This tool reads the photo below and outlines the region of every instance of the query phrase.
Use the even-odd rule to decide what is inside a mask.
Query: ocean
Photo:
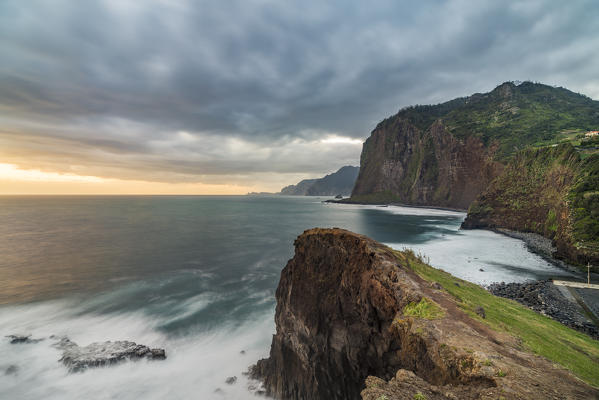
[[[410,248],[428,257],[432,265],[479,284],[565,276],[570,275],[528,251],[522,241],[487,231],[459,231],[465,213],[433,209],[326,204],[319,197],[251,196],[62,196],[30,197],[8,196],[0,199],[0,399],[254,399],[243,372],[259,359],[267,356],[274,328],[275,293],[281,270],[293,255],[293,241],[302,231],[314,227],[339,227],[364,234],[397,249]],[[109,340],[129,340],[166,350],[167,360],[132,362],[70,374],[59,361],[60,355],[50,335],[66,336],[80,345]],[[43,341],[27,344],[10,344],[6,334],[28,334]],[[239,379],[231,386],[224,381],[233,375]]]

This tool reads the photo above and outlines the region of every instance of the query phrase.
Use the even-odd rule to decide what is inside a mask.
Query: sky
[[[437,103],[479,92],[487,92],[506,80],[530,80],[561,86],[599,100],[599,1],[529,1],[464,0],[394,1],[146,0],[1,0],[0,5],[0,194],[241,194],[251,191],[276,191],[301,179],[323,176],[345,165],[359,165],[361,145],[378,122],[408,105]]]

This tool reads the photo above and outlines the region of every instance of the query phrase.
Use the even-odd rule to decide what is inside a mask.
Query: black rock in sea
[[[65,337],[53,346],[63,351],[60,361],[69,369],[69,372],[80,372],[92,367],[96,367],[110,365],[122,362],[128,360],[148,359],[153,360],[162,360],[166,358],[165,349],[151,349],[147,346],[128,341],[109,341],[105,342],[93,343],[87,346],[80,346]]]
[[[10,341],[11,344],[30,343],[36,343],[44,339],[31,339],[31,335],[30,335],[11,334],[13,335],[8,335],[6,336]]]

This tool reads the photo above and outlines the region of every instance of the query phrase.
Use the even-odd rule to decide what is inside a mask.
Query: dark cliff
[[[494,310],[490,305],[495,301],[508,302],[488,294],[480,287],[444,276],[436,282],[427,281],[415,268],[428,268],[414,254],[397,252],[368,238],[341,229],[315,229],[304,232],[295,242],[295,255],[283,270],[277,292],[276,327],[269,358],[258,362],[251,370],[251,375],[263,382],[268,393],[280,399],[306,400],[397,399],[414,399],[418,393],[428,399],[539,398],[563,398],[582,399],[599,395],[596,391],[546,360],[521,350],[522,340],[493,330],[475,314],[473,305],[464,299],[466,293],[476,293],[475,303],[487,307],[489,323],[494,322],[499,311],[503,326],[537,318],[532,311],[507,303]],[[533,336],[549,341],[558,340],[556,347],[566,346],[571,331],[558,324],[561,330],[545,339],[545,317],[537,316],[542,319],[533,327]],[[599,355],[599,345],[588,353]],[[553,385],[560,381],[559,396]],[[451,290],[460,290],[460,297]],[[585,359],[586,365],[594,361]]]
[[[525,150],[515,155],[502,174],[472,203],[462,227],[467,229],[480,228],[504,228],[525,232],[534,232],[553,240],[557,250],[555,256],[578,264],[599,264],[599,154],[593,154],[583,159],[578,151],[570,144],[565,143],[559,146]]]
[[[356,202],[396,202],[413,205],[438,206],[465,209],[499,173],[516,151],[534,144],[550,144],[565,138],[574,133],[592,129],[599,125],[599,102],[566,89],[528,82],[517,85],[508,81],[490,92],[452,100],[438,105],[408,107],[378,124],[364,144],[361,156],[360,171],[351,199]]]
[[[426,131],[422,131],[408,121],[401,118],[395,118],[378,126],[364,144],[361,159],[361,169],[352,194],[352,200],[370,202],[398,202],[412,205],[437,206],[466,209],[478,194],[501,172],[502,164],[494,160],[496,146],[486,147],[479,138],[473,137],[459,139],[450,133],[441,121],[434,122]]]
[[[342,195],[346,196],[350,195],[354,186],[359,171],[359,167],[349,166],[344,166],[335,172],[318,179],[309,179],[300,181],[298,184],[286,186],[281,190],[281,194],[286,195],[317,196],[331,196]]]

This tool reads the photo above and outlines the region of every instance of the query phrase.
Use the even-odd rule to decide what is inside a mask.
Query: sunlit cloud
[[[343,144],[356,145],[360,146],[363,144],[363,140],[349,137],[339,136],[333,135],[335,136],[329,136],[324,139],[321,140],[321,143],[330,144]]]
[[[113,178],[121,182],[139,182],[136,190],[149,190],[170,182],[177,187],[161,186],[164,191],[184,190],[179,184],[191,185],[186,191],[239,193],[245,189],[275,191],[302,178],[316,178],[345,166],[359,164],[361,144],[380,121],[407,105],[436,103],[475,93],[488,91],[504,81],[529,79],[567,88],[599,99],[599,46],[598,1],[584,0],[564,4],[553,1],[448,0],[429,3],[382,1],[375,6],[361,1],[316,1],[286,2],[235,0],[226,3],[203,0],[89,1],[0,0],[0,163],[12,165],[2,167],[2,182],[25,182],[29,185],[64,184],[107,188]],[[117,188],[131,189],[124,183]]]
[[[22,169],[15,165],[0,163],[0,180],[11,181],[44,182],[62,182],[85,183],[99,183],[107,181],[102,178],[94,176],[84,176],[66,173],[46,172],[33,169]]]

